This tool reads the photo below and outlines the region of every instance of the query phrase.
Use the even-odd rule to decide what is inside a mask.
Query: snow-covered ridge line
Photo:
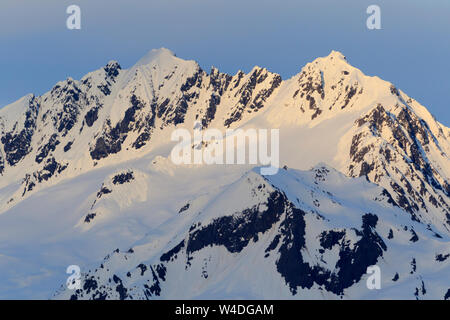
[[[5,188],[12,183],[21,184],[20,188],[3,194],[0,200],[0,210],[5,211],[36,190],[91,170],[141,157],[158,148],[166,150],[162,156],[168,156],[170,131],[180,127],[192,128],[196,120],[204,126],[222,130],[241,127],[281,128],[282,144],[282,161],[294,168],[305,169],[321,161],[327,162],[350,176],[367,176],[369,180],[384,186],[398,203],[416,219],[437,223],[446,231],[450,222],[450,212],[447,198],[449,194],[449,129],[436,121],[426,109],[390,83],[375,77],[368,77],[348,63],[344,55],[335,51],[306,65],[300,73],[284,82],[279,75],[256,66],[248,75],[240,72],[233,76],[212,68],[208,74],[194,61],[187,61],[177,57],[169,50],[164,48],[151,51],[130,68],[124,71],[117,61],[111,61],[103,68],[87,74],[79,82],[70,78],[55,85],[52,90],[40,97],[28,96],[0,111],[1,138],[0,143],[0,188]],[[305,145],[306,152],[292,151],[294,143]]]

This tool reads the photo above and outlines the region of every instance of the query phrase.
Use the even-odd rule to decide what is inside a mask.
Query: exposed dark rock
[[[130,99],[132,106],[126,110],[125,114],[123,119],[117,123],[115,127],[107,129],[102,133],[104,134],[97,139],[94,148],[89,152],[93,160],[99,160],[106,157],[110,154],[119,153],[117,152],[121,151],[122,144],[126,138],[129,131],[135,128],[134,126],[136,123],[136,113],[140,110],[145,106],[134,94]]]
[[[86,113],[84,120],[85,118],[85,122],[88,127],[91,127],[93,124],[98,118],[98,112],[100,108],[100,106],[96,106],[92,108]]]
[[[112,181],[115,185],[119,184],[123,184],[131,181],[134,180],[134,175],[132,171],[129,171],[125,173],[121,173],[114,176]]]
[[[266,257],[267,257],[269,252],[275,250],[277,247],[280,241],[281,235],[277,234],[272,241],[269,246],[265,249]]]
[[[227,90],[230,83],[232,79],[232,76],[228,75],[229,74],[220,73],[218,69],[212,68],[209,79],[210,79],[209,87],[210,87],[219,95],[217,96],[222,96],[225,91]]]
[[[36,156],[35,160],[37,163],[41,163],[48,155],[51,152],[55,151],[56,147],[56,146],[60,144],[60,141],[56,139],[58,138],[57,134],[52,134],[52,135],[49,140],[48,143],[40,147],[38,151],[39,152]]]
[[[70,150],[72,145],[74,141],[69,141],[64,147],[63,149],[65,153],[66,152]]]
[[[121,69],[121,68],[120,64],[116,61],[110,61],[104,68],[105,72],[108,78],[114,78],[118,76]]]
[[[390,229],[388,237],[388,239],[393,239],[394,237],[393,231],[394,230]]]
[[[269,89],[264,89],[258,92],[253,100],[251,99],[254,93],[257,84],[261,83],[267,79],[268,75],[267,71],[263,69],[257,68],[253,72],[250,76],[249,80],[239,89],[235,96],[240,95],[240,99],[232,112],[231,111],[230,117],[225,120],[224,125],[229,128],[231,124],[240,120],[245,110],[255,112],[262,108],[263,108],[265,101],[272,95],[276,88],[278,88],[281,83],[281,77],[278,75],[274,75],[270,83]]]
[[[92,276],[84,280],[83,288],[88,295],[91,291],[97,290],[96,289],[98,288],[98,284],[94,277]]]
[[[416,233],[412,228],[410,231],[412,235],[412,237],[408,240],[412,242],[417,242],[419,239]]]
[[[146,265],[141,263],[142,264],[140,264],[135,268],[140,269],[140,274],[142,277],[147,269],[147,266]]]
[[[96,213],[89,213],[91,214],[87,214],[84,221],[86,223],[88,223],[92,221],[96,215]]]
[[[174,258],[175,260],[177,255],[185,245],[185,241],[184,240],[182,241],[172,249],[162,255],[161,254],[160,261],[163,262],[167,262],[173,259],[171,258]]]
[[[33,136],[35,131],[36,121],[39,110],[39,104],[35,97],[32,97],[29,102],[29,106],[27,111],[24,123],[23,128],[19,133],[15,132],[15,128],[18,126],[17,122],[11,132],[7,132],[1,137],[1,141],[3,145],[6,160],[10,166],[13,166],[23,159],[25,156],[31,152],[31,140]]]
[[[188,255],[200,250],[205,247],[215,245],[220,246],[224,246],[229,252],[234,253],[240,252],[243,248],[247,246],[250,241],[256,237],[258,233],[267,231],[278,219],[283,212],[286,199],[280,192],[274,192],[268,197],[267,209],[260,213],[257,207],[245,210],[239,215],[222,217],[215,220],[209,225],[195,231],[191,234],[187,243],[186,251]]]
[[[40,182],[44,180],[48,180],[51,177],[56,173],[60,173],[67,168],[67,165],[62,165],[56,162],[55,158],[52,158],[48,159],[45,165],[41,171],[37,173],[37,178],[38,182]]]
[[[98,89],[106,96],[110,95],[111,92],[110,87],[109,85],[104,84],[100,84],[99,86],[98,84]]]
[[[411,269],[410,274],[411,274],[415,273],[417,269],[417,265],[416,260],[414,257],[411,262],[412,271]]]
[[[57,86],[54,87],[51,92],[54,99],[58,101],[62,106],[62,110],[58,110],[54,115],[53,113],[52,119],[54,126],[57,130],[64,137],[73,128],[77,121],[81,110],[83,105],[87,105],[88,103],[85,95],[72,79],[68,79],[63,87]]]
[[[345,105],[341,106],[341,109],[343,109],[347,107],[350,101],[357,92],[358,88],[356,87],[351,86],[350,89],[346,88],[346,95],[345,99],[344,104]]]
[[[1,176],[4,171],[5,167],[4,159],[3,159],[1,151],[0,152],[0,174]]]
[[[345,236],[345,231],[337,231],[331,230],[329,231],[325,231],[321,234],[320,241],[320,245],[325,249],[331,249],[334,245],[338,244],[341,239]]]
[[[400,274],[396,273],[393,278],[392,281],[396,282],[397,280],[398,282],[399,276],[399,275]]]
[[[450,254],[442,255],[444,254],[437,254],[435,260],[436,258],[436,261],[442,262],[446,260],[450,257]]]
[[[59,174],[67,168],[68,164],[61,164],[57,162],[54,157],[47,159],[44,166],[42,170],[36,171],[31,174],[26,174],[23,183],[25,186],[23,191],[22,196],[28,191],[31,191],[35,187],[36,183],[40,183],[48,180],[55,175]]]
[[[113,191],[107,188],[107,187],[102,184],[100,191],[97,194],[97,198],[100,199],[104,194],[108,194],[112,192]]]
[[[203,128],[204,128],[208,127],[209,123],[214,119],[216,113],[217,107],[220,103],[221,99],[219,95],[213,94],[212,93],[210,100],[209,99],[209,104],[205,114],[202,120],[202,124]]]
[[[123,284],[121,279],[118,276],[114,275],[113,276],[113,280],[116,285],[117,283],[116,289],[115,289],[119,294],[119,298],[120,300],[124,300],[128,297],[127,292],[127,288],[125,288]]]
[[[301,210],[293,209],[293,211],[287,215],[286,220],[282,223],[281,228],[284,238],[283,244],[280,249],[280,258],[277,263],[277,268],[289,285],[293,294],[297,293],[297,288],[311,288],[314,283],[324,286],[327,290],[339,295],[343,294],[345,288],[350,287],[353,283],[358,282],[366,271],[367,267],[374,264],[387,248],[383,241],[374,230],[378,219],[376,215],[368,213],[363,216],[362,231],[354,230],[361,238],[354,244],[351,250],[349,243],[342,243],[339,254],[339,259],[335,267],[337,274],[331,271],[318,266],[311,266],[303,261],[301,252],[305,244],[305,229],[304,214]]]
[[[199,68],[191,77],[187,78],[186,82],[180,87],[180,89],[182,92],[186,92],[193,88],[194,87],[201,88],[203,71]]]
[[[449,300],[450,298],[450,287],[444,297],[444,300]]]
[[[160,296],[161,292],[161,283],[159,278],[157,274],[152,266],[150,266],[150,270],[152,274],[153,278],[153,282],[151,286],[144,284],[144,294],[146,295],[147,299],[153,296]]]
[[[188,202],[186,205],[185,205],[181,208],[180,209],[178,213],[181,213],[189,209],[190,205]]]

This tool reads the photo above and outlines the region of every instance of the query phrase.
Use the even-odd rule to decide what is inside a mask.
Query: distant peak
[[[161,62],[175,58],[176,56],[172,51],[166,48],[161,48],[157,49],[153,49],[150,51],[137,62],[136,66],[142,65],[146,65],[151,64],[155,62]]]
[[[301,70],[308,72],[316,72],[320,71],[321,72],[333,70],[339,73],[343,70],[351,67],[345,56],[339,51],[332,50],[327,56],[317,58],[313,61],[305,65],[305,67]]]
[[[113,77],[117,76],[119,74],[119,70],[121,70],[121,66],[120,65],[117,61],[112,60],[108,62],[108,63],[104,68],[105,71],[108,76]]]
[[[147,54],[152,54],[156,56],[162,56],[160,55],[169,56],[176,56],[171,50],[163,47],[162,47],[158,49],[153,49]]]
[[[347,61],[345,56],[340,52],[338,51],[332,50],[328,56],[326,58],[331,60],[333,59],[337,59]]]
[[[121,68],[120,63],[119,65],[118,61],[114,60],[110,60],[106,65],[105,67],[111,68],[113,67],[117,68]]]

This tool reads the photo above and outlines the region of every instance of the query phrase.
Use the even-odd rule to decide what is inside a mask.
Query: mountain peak
[[[333,77],[334,79],[336,75],[340,78],[341,73],[350,69],[356,69],[350,65],[346,58],[342,53],[338,51],[333,50],[326,56],[317,58],[311,62],[306,64],[301,70],[305,71],[309,73],[312,72],[322,72],[335,75]]]
[[[138,61],[135,66],[138,66],[147,65],[155,63],[159,63],[170,60],[177,57],[176,56],[171,50],[170,50],[166,48],[160,48],[158,49],[153,49],[151,50]]]
[[[338,51],[332,50],[329,55],[325,57],[326,59],[331,60],[337,59],[340,60],[347,61],[345,56],[340,52]]]

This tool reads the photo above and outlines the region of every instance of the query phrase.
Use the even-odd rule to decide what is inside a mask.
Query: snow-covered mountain
[[[196,62],[180,59],[165,48],[150,52],[131,68],[124,70],[115,60],[77,81],[70,78],[57,84],[43,96],[29,95],[0,110],[0,269],[4,275],[0,281],[0,297],[55,298],[334,298],[450,298],[450,239],[449,174],[450,130],[435,120],[428,110],[390,83],[364,74],[350,65],[342,54],[335,51],[306,65],[297,75],[287,80],[263,68],[255,67],[247,74],[228,75],[214,68],[206,73]],[[280,163],[285,169],[272,176],[262,176],[254,165],[174,165],[170,159],[171,133],[178,127],[192,131],[197,121],[205,128],[280,129]],[[83,289],[76,291],[65,288],[65,267],[74,264],[82,267]],[[382,290],[368,290],[365,283],[367,266],[376,264],[382,269]]]

